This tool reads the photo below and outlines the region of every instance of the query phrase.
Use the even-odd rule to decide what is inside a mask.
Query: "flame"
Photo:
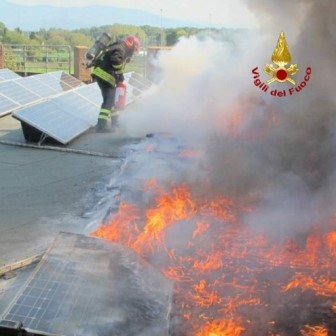
[[[197,222],[197,227],[194,231],[192,237],[194,239],[198,236],[202,235],[204,233],[208,230],[209,226],[210,225],[204,222],[199,222],[198,224]]]
[[[222,321],[215,321],[206,323],[206,325],[198,332],[197,332],[195,336],[238,336],[242,335],[242,334],[245,329],[242,327],[236,324],[234,321],[230,320],[224,320]]]
[[[312,326],[306,325],[304,329],[302,330],[301,331],[301,335],[304,336],[329,336],[328,330],[323,326]]]
[[[299,288],[303,291],[309,290],[313,290],[317,294],[321,296],[334,296],[336,293],[336,281],[332,281],[326,277],[322,276],[317,279],[315,279],[309,275],[300,273],[296,273],[292,280],[284,287],[284,292],[295,288]]]
[[[195,205],[190,197],[189,191],[184,187],[178,187],[173,189],[171,195],[167,194],[158,197],[156,201],[157,205],[156,209],[150,209],[146,211],[146,216],[147,220],[143,230],[133,243],[131,245],[137,252],[145,251],[149,249],[153,251],[154,249],[153,245],[156,243],[158,248],[163,245],[163,234],[167,227],[177,221],[190,219],[195,213],[196,209]]]
[[[276,47],[272,55],[272,62],[276,64],[280,67],[284,67],[287,64],[291,62],[291,56],[288,47],[284,32],[281,32],[278,39]]]
[[[271,242],[262,234],[253,231],[243,223],[242,218],[254,211],[255,206],[242,206],[232,199],[220,196],[209,199],[199,198],[194,199],[191,190],[185,185],[162,187],[155,178],[145,181],[144,186],[145,192],[152,192],[153,196],[145,210],[133,204],[121,202],[117,213],[108,221],[91,234],[127,245],[148,260],[166,276],[175,282],[176,297],[174,304],[187,326],[184,335],[199,336],[240,336],[246,334],[256,336],[262,335],[283,336],[274,316],[271,321],[272,305],[282,305],[285,312],[287,303],[299,293],[313,296],[318,300],[328,299],[325,304],[331,312],[336,313],[336,284],[334,268],[336,260],[336,215],[327,223],[318,223],[305,238],[297,240],[293,238],[277,243]],[[310,326],[307,320],[298,326],[301,336],[329,336],[327,326]]]
[[[107,224],[100,226],[96,231],[91,234],[92,236],[99,237],[107,239],[111,241],[119,241],[122,239],[122,242],[127,244],[130,242],[122,238],[129,238],[131,234],[129,230],[130,228],[130,224],[133,222],[136,228],[136,224],[139,219],[139,215],[138,210],[133,204],[120,203],[118,214]]]
[[[330,255],[334,257],[336,257],[336,231],[331,232],[327,233],[326,238],[326,243],[328,247]]]

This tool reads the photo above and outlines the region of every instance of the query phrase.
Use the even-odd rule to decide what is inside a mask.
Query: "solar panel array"
[[[101,93],[97,84],[91,83],[77,88],[52,98],[47,101],[15,111],[11,116],[31,126],[47,136],[63,144],[66,144],[90,128],[96,125],[100,107],[102,100]],[[138,75],[134,73],[125,73],[125,81],[127,85],[126,105],[130,103],[143,92],[148,89],[148,83]]]
[[[95,125],[97,121],[100,105],[102,101],[101,93],[97,84],[93,83],[87,85],[74,77],[61,71],[41,74],[25,77],[21,77],[14,72],[8,69],[0,69],[0,116],[12,113],[13,117],[21,121],[25,137],[28,141],[41,141],[47,137],[51,137],[61,143],[66,144],[79,135]],[[151,83],[142,77],[133,72],[125,73],[125,82],[127,85],[126,106],[132,102],[146,90],[150,87]],[[33,140],[26,137],[26,126],[30,129],[37,130],[37,136],[34,135]]]
[[[7,69],[1,69],[0,75],[3,79],[0,78],[0,116],[8,114],[18,109],[46,99],[56,95],[73,89],[84,84],[74,77],[61,71],[54,72],[30,76],[28,77],[22,77],[14,73]]]

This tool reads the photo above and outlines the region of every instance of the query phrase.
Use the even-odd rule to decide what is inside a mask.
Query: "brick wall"
[[[75,77],[82,81],[87,83],[91,82],[91,69],[87,69],[84,64],[85,59],[85,55],[88,49],[87,47],[79,46],[75,46],[74,49],[74,77]]]

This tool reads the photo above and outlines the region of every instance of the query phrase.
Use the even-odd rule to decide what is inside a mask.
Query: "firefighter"
[[[116,126],[119,113],[115,108],[115,103],[116,85],[120,82],[124,81],[123,71],[125,67],[126,63],[130,62],[134,52],[139,52],[140,48],[140,41],[136,36],[130,35],[120,41],[114,42],[102,56],[95,63],[91,74],[93,78],[97,83],[101,92],[103,100],[98,118],[98,122],[96,126],[96,132],[112,132]]]

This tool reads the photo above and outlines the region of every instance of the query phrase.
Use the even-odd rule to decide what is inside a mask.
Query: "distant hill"
[[[1,0],[0,11],[0,22],[4,23],[6,27],[12,30],[16,28],[26,31],[37,31],[43,28],[47,29],[52,28],[74,29],[83,28],[96,27],[104,25],[111,25],[115,23],[134,25],[138,26],[145,25],[160,27],[161,23],[161,19],[160,15],[155,15],[144,11],[138,10],[123,9],[111,6],[64,7],[56,7],[43,5],[35,6],[24,6],[11,3],[5,0]],[[187,26],[200,27],[200,23],[182,21],[164,18],[163,21],[164,28],[173,28]]]

